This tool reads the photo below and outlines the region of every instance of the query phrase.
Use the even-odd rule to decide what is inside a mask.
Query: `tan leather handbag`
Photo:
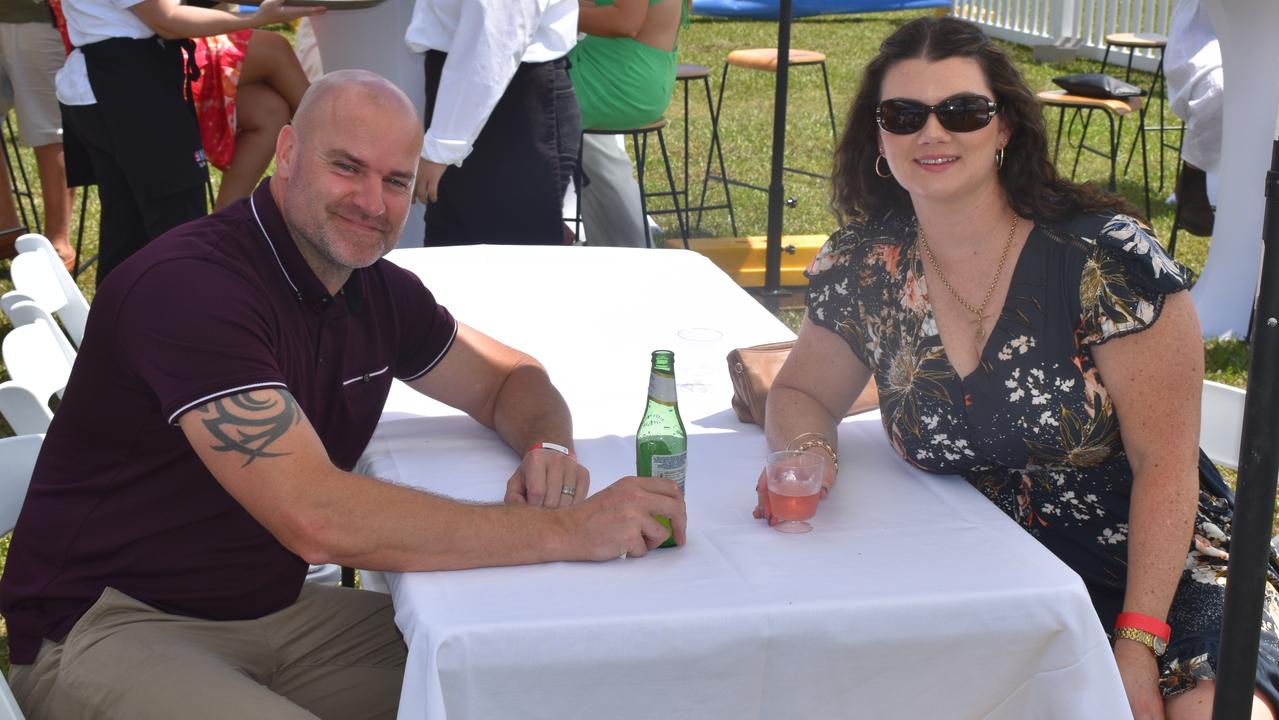
[[[756,423],[763,427],[767,394],[776,376],[794,345],[794,340],[760,345],[732,350],[727,357],[729,370],[734,390],[732,406],[741,422]],[[876,385],[873,377],[845,415],[849,416],[877,408],[879,403]]]

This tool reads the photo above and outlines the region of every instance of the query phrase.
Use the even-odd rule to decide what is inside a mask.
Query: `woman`
[[[287,39],[273,31],[246,29],[231,33],[196,39],[194,55],[200,74],[192,86],[201,138],[208,161],[223,172],[213,210],[220,210],[232,202],[250,195],[272,160],[279,131],[293,116],[310,83]]]
[[[1168,257],[1121,200],[1058,178],[1048,158],[1041,111],[1010,60],[973,25],[951,18],[922,18],[904,26],[887,39],[866,70],[836,156],[835,204],[854,220],[831,238],[809,269],[808,311],[796,346],[768,396],[767,433],[771,447],[805,447],[836,456],[836,424],[873,372],[878,383],[883,421],[894,449],[922,470],[961,475],[1083,577],[1104,628],[1115,628],[1114,655],[1135,717],[1209,717],[1214,683],[1233,497],[1197,446],[1202,360],[1200,331],[1187,288],[1187,271]],[[1273,628],[1279,605],[1270,586],[1259,661],[1254,717],[1272,717],[1279,694],[1279,641]],[[757,516],[769,517],[766,493],[760,493]],[[826,493],[836,475],[828,462]]]
[[[688,21],[685,0],[582,0],[578,29],[586,34],[569,54],[570,74],[581,111],[583,128],[609,130],[637,128],[660,119],[669,104],[675,81],[677,36],[682,21]],[[580,191],[583,219],[591,245],[644,247],[646,243],[640,199],[640,189],[633,176],[633,168],[620,136],[584,135],[582,150],[582,166],[587,184]]]

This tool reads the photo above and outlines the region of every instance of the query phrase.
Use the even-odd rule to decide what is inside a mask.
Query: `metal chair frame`
[[[21,225],[29,228],[38,233],[43,232],[34,197],[34,193],[24,165],[21,160],[20,150],[11,115],[6,115],[4,122],[3,157],[10,179],[11,188],[19,215]],[[30,220],[28,217],[25,202],[30,204]]]
[[[1070,175],[1071,180],[1075,177],[1082,152],[1086,151],[1110,160],[1108,188],[1113,193],[1117,188],[1117,162],[1124,117],[1120,114],[1116,123],[1116,113],[1101,100],[1095,105],[1082,106],[1072,103],[1056,103],[1044,93],[1040,93],[1039,98],[1045,105],[1058,108],[1059,114],[1056,137],[1054,141],[1053,162],[1057,164],[1062,138],[1070,136],[1074,131],[1076,122],[1083,118],[1078,142],[1067,141],[1075,146],[1076,152]],[[1103,112],[1107,118],[1109,143],[1108,149],[1097,148],[1087,144],[1087,130],[1093,113],[1098,111]],[[1146,202],[1147,216],[1149,216],[1150,201],[1147,183]],[[1070,125],[1065,125],[1065,117],[1068,111],[1072,111]],[[1147,177],[1147,168],[1143,161],[1143,178]],[[1143,152],[1145,148],[1145,134],[1141,135]]]

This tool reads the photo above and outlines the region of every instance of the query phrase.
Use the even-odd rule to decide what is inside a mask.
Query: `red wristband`
[[[571,459],[576,460],[575,454],[567,447],[559,444],[548,442],[540,442],[532,445],[526,452],[527,453],[539,449],[546,449],[566,455]]]
[[[1166,643],[1170,640],[1171,626],[1165,622],[1141,613],[1131,612],[1120,612],[1116,619],[1115,628],[1131,627],[1149,633],[1161,639]]]

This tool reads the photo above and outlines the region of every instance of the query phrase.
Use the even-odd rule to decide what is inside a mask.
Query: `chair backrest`
[[[89,310],[89,303],[49,242],[43,235],[28,233],[15,240],[15,245],[19,253],[11,265],[11,275],[15,289],[29,296],[51,314],[57,314],[76,346],[82,342]],[[36,258],[43,258],[43,263],[36,262]]]
[[[1212,381],[1204,380],[1202,398],[1200,444],[1204,452],[1214,463],[1234,469],[1238,467],[1245,399],[1246,395],[1244,390]]]
[[[44,434],[31,434],[0,439],[0,535],[6,534],[14,528],[28,488],[33,470],[44,438]]]
[[[19,382],[11,380],[0,383],[0,413],[16,434],[21,435],[42,433],[46,432],[53,418],[53,413],[48,404],[48,395],[41,399],[36,392]]]
[[[28,489],[33,471],[44,436],[39,434],[0,438],[0,535],[6,534],[14,528]],[[0,682],[0,720],[23,720],[24,716],[6,682]]]
[[[42,318],[33,322],[15,327],[4,337],[0,352],[11,378],[30,389],[36,396],[46,401],[55,392],[61,397],[70,374],[72,364],[59,346],[56,334],[61,331]],[[24,305],[20,302],[16,307]]]
[[[15,290],[0,295],[0,308],[9,319],[12,326],[16,327],[32,323],[38,320],[44,320],[51,326],[57,329],[56,338],[68,362],[74,362],[77,352],[64,331],[59,327],[51,314],[28,296]]]

